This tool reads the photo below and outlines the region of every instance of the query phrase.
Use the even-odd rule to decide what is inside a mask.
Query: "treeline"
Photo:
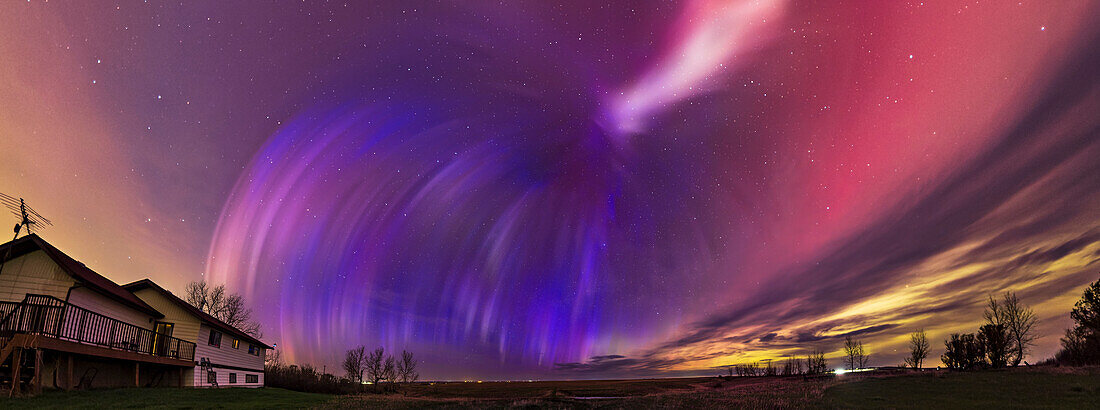
[[[1036,330],[1037,320],[1032,309],[1021,302],[1014,292],[1006,292],[1000,299],[990,296],[983,315],[986,321],[973,333],[952,333],[944,342],[945,350],[940,359],[947,368],[959,370],[1012,367],[1027,364],[1025,360],[1038,337]],[[1100,279],[1086,287],[1080,300],[1076,302],[1070,315],[1075,323],[1074,327],[1066,330],[1065,336],[1061,340],[1062,347],[1053,357],[1040,363],[1071,366],[1100,365]],[[928,354],[929,346],[923,329],[911,334],[910,353],[903,366],[919,368]]]
[[[362,384],[368,381],[376,391],[396,391],[398,383],[406,383],[415,382],[419,377],[417,370],[417,363],[412,353],[403,350],[400,358],[385,354],[384,348],[380,347],[368,353],[363,345],[346,351],[343,366],[347,379]]]
[[[824,351],[814,350],[802,358],[796,357],[788,357],[778,366],[774,360],[767,359],[757,362],[725,366],[729,377],[738,376],[742,377],[813,375],[829,373]],[[863,369],[867,367],[870,359],[870,354],[865,348],[862,340],[854,340],[849,335],[845,339],[844,350],[845,354],[844,359],[847,370]]]
[[[339,378],[332,374],[326,373],[309,364],[299,365],[282,363],[280,356],[277,352],[272,352],[269,356],[265,366],[265,386],[304,392],[334,394],[349,394],[361,391],[361,386],[346,378]]]
[[[343,367],[346,376],[340,377],[320,370],[316,367],[308,364],[299,365],[283,363],[278,352],[272,351],[265,362],[265,385],[275,387],[304,392],[335,394],[349,394],[365,392],[397,392],[401,383],[412,383],[419,379],[416,359],[411,352],[403,351],[400,358],[386,355],[382,347],[368,353],[363,345],[346,351]]]
[[[1000,298],[990,295],[983,313],[984,321],[974,333],[952,333],[944,341],[945,351],[939,358],[947,368],[957,370],[1012,367],[1028,364],[1025,360],[1031,352],[1037,338],[1037,320],[1033,309],[1021,302],[1014,292],[1006,292]],[[1088,286],[1070,314],[1075,323],[1074,327],[1066,330],[1065,335],[1061,340],[1062,348],[1054,357],[1041,363],[1071,366],[1100,365],[1100,279]],[[829,372],[823,351],[816,350],[802,358],[789,357],[782,361],[771,360],[723,366],[729,377],[811,375]],[[900,366],[920,370],[930,353],[930,343],[924,330],[920,329],[910,334],[909,354]],[[867,368],[870,356],[862,342],[847,336],[844,345],[844,368],[848,371]]]
[[[946,367],[953,369],[1000,368],[1020,365],[1031,350],[1037,337],[1035,328],[1036,319],[1032,309],[1020,302],[1015,293],[1006,292],[1000,300],[990,295],[984,314],[986,322],[978,328],[977,333],[953,333],[944,342],[946,348],[941,360]]]
[[[815,350],[802,358],[796,357],[788,357],[778,365],[772,360],[768,359],[756,362],[726,366],[728,377],[738,376],[745,377],[778,376],[813,375],[823,374],[828,371],[825,353],[819,350]]]

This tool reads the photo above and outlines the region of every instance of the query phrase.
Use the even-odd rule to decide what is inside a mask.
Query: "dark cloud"
[[[976,260],[1016,255],[1029,239],[1042,238],[1049,243],[1052,228],[1074,226],[1100,193],[1100,161],[1094,161],[1100,149],[1100,116],[1066,117],[1065,112],[1099,112],[1100,47],[1085,47],[1056,74],[1049,85],[1033,95],[1034,104],[1003,132],[995,145],[959,167],[951,176],[907,202],[911,205],[893,210],[805,269],[792,271],[729,311],[709,316],[687,327],[682,335],[659,346],[639,360],[624,358],[570,364],[561,368],[579,369],[646,368],[652,360],[702,344],[731,339],[727,333],[764,322],[775,326],[776,330],[756,330],[735,339],[762,347],[796,347],[854,336],[866,336],[898,329],[899,323],[883,323],[844,332],[833,331],[841,326],[876,323],[888,318],[855,317],[797,332],[793,340],[787,340],[776,332],[785,327],[794,328],[807,319],[842,310],[869,295],[879,294],[895,287],[926,260],[980,238],[984,240],[948,268],[956,268]],[[944,315],[981,304],[985,295],[1012,279],[1004,272],[1055,261],[1100,241],[1100,230],[1096,229],[1017,256],[1009,261],[939,285],[922,305],[899,307],[891,316]],[[1085,275],[1072,280],[1054,281],[1032,290],[1048,297],[1071,291]],[[1050,199],[1047,190],[1076,191],[1061,200]],[[998,215],[1006,206],[1027,214]],[[1026,221],[1006,229],[1004,221]],[[1100,42],[1094,31],[1088,44]],[[1020,210],[1020,200],[1028,206]]]

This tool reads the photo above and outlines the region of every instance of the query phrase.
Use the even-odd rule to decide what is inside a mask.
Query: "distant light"
[[[836,369],[835,372],[836,375],[842,375],[849,372],[844,369]]]

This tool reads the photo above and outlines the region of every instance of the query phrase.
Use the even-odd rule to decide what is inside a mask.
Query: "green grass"
[[[870,378],[858,381],[834,385],[825,391],[823,403],[826,407],[857,408],[1094,408],[1100,407],[1100,375],[1095,372],[1075,374],[1021,370],[1005,370],[962,373],[943,372],[892,377]]]
[[[251,408],[305,408],[318,406],[332,400],[334,396],[323,394],[303,393],[274,388],[187,389],[171,388],[127,388],[117,389],[66,392],[58,391],[46,391],[40,396],[29,398],[0,398],[0,408],[85,409],[149,408],[166,409],[211,409],[215,408],[228,409]]]

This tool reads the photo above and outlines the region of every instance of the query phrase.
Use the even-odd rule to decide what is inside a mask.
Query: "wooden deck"
[[[41,335],[25,334],[16,334],[7,341],[0,352],[0,362],[12,356],[11,380],[12,384],[9,395],[20,395],[24,393],[37,394],[41,393],[42,383],[43,352],[49,350],[64,353],[67,360],[66,371],[62,378],[66,390],[72,390],[75,386],[72,369],[74,356],[90,356],[113,359],[134,363],[134,387],[140,387],[141,363],[172,366],[178,366],[180,374],[178,387],[183,387],[183,370],[196,366],[193,361],[125,351],[74,342]],[[27,386],[29,391],[24,391],[22,384],[23,376],[21,366],[23,354],[35,354],[33,374]]]

